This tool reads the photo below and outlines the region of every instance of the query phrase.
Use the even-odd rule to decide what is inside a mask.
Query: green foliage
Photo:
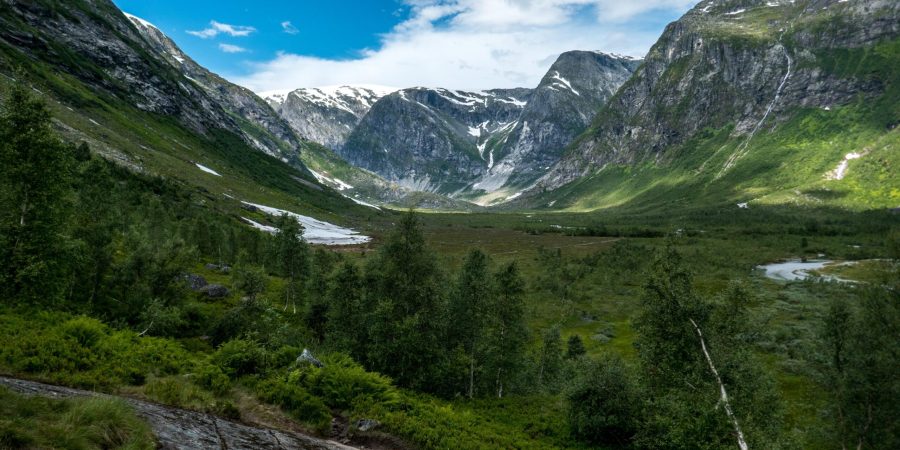
[[[65,223],[71,211],[71,180],[75,163],[75,146],[64,144],[51,130],[51,117],[46,104],[32,95],[26,86],[17,84],[12,88],[7,101],[0,110],[0,293],[8,298],[19,298],[31,302],[53,303],[59,300],[65,288],[65,277],[69,269],[67,256],[71,250],[65,231]]]
[[[0,448],[55,448],[88,449],[154,449],[154,437],[148,425],[138,418],[128,405],[121,401],[105,398],[84,398],[60,400],[14,394],[4,388],[0,388]]]
[[[583,342],[580,336],[576,335],[571,335],[567,341],[567,345],[566,356],[569,359],[576,359],[586,354],[586,350]]]
[[[624,446],[629,445],[642,424],[642,403],[638,387],[635,382],[636,376],[619,357],[610,357],[599,361],[585,360],[578,368],[578,375],[566,393],[569,425],[574,436],[578,439],[591,444]]]
[[[900,305],[897,292],[880,287],[866,287],[859,305],[851,308],[846,301],[840,300],[831,304],[823,324],[823,344],[826,363],[824,367],[825,383],[833,400],[833,407],[826,412],[834,425],[831,437],[846,447],[889,449],[899,445],[900,428],[895,419],[900,412],[895,400],[900,393],[900,382],[896,376],[900,371]]]
[[[374,373],[368,372],[360,365],[348,357],[340,355],[331,355],[322,358],[325,367],[320,368],[310,365],[292,371],[288,377],[288,383],[300,385],[319,398],[329,407],[338,409],[363,411],[375,404],[383,407],[395,404],[398,400],[398,393],[387,377]]]
[[[267,290],[269,281],[263,269],[259,267],[242,265],[235,267],[232,271],[232,282],[235,288],[239,290],[247,298],[249,302],[255,302],[258,296]]]
[[[442,276],[433,255],[427,248],[419,219],[410,211],[404,215],[397,227],[386,240],[366,267],[366,283],[369,289],[364,308],[372,311],[368,352],[366,360],[372,369],[390,376],[403,386],[434,392],[442,389],[440,371],[445,353],[442,348],[446,322],[446,301],[444,294]]]
[[[264,371],[266,367],[266,361],[267,355],[265,349],[260,346],[257,342],[246,339],[234,339],[221,345],[211,357],[211,362],[229,376],[233,378],[242,376],[255,374]]]
[[[143,383],[146,376],[154,374],[163,375],[179,373],[189,362],[188,355],[180,346],[172,341],[149,337],[139,337],[131,331],[113,330],[95,319],[79,316],[74,317],[64,313],[37,312],[27,317],[23,314],[5,310],[0,316],[0,366],[9,373],[28,375],[54,382],[91,388]]]
[[[202,364],[197,368],[195,380],[198,385],[217,395],[223,395],[229,391],[231,387],[231,381],[222,368],[214,364]]]
[[[310,394],[307,390],[295,383],[278,379],[269,379],[260,383],[256,388],[257,395],[262,400],[279,406],[296,419],[309,424],[322,431],[326,430],[330,427],[331,415],[328,409],[320,399]]]

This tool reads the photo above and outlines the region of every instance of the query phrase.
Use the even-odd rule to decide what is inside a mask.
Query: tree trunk
[[[725,411],[730,420],[731,420],[737,436],[738,445],[741,450],[748,450],[748,446],[746,442],[743,434],[736,417],[732,411],[725,387],[715,367],[709,354],[703,337],[701,331],[693,319],[689,319],[698,335],[703,353],[711,371],[715,378],[720,390],[720,401],[723,403]]]

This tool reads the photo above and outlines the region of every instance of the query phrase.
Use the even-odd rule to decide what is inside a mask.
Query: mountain
[[[294,131],[305,139],[318,143],[333,149],[341,148],[352,130],[378,99],[398,89],[381,86],[369,85],[361,86],[337,86],[314,88],[302,88],[291,91],[264,92],[260,94],[278,114],[286,120]]]
[[[649,52],[643,64],[606,105],[560,160],[518,204],[586,209],[625,204],[697,203],[707,201],[744,203],[749,202],[835,203],[847,206],[896,206],[900,199],[885,186],[897,186],[898,102],[900,47],[900,2],[880,0],[811,0],[805,1],[705,0],[668,27]]]
[[[236,122],[244,139],[253,146],[273,156],[283,156],[295,154],[301,147],[300,140],[288,124],[262,99],[248,89],[232,84],[198,64],[181,50],[172,40],[156,27],[145,20],[126,13],[126,17],[131,21],[154,52],[158,56],[184,75],[188,80],[201,89]]]
[[[232,84],[200,67],[154,26],[136,17],[126,17],[110,0],[76,1],[40,0],[4,1],[0,14],[0,84],[28,84],[49,103],[58,130],[67,140],[87,142],[96,153],[134,170],[177,180],[200,193],[211,208],[240,212],[243,200],[275,206],[343,224],[376,211],[345,198],[339,193],[318,183],[300,159],[305,144],[267,103],[248,90]]]
[[[344,146],[337,152],[352,164],[372,171],[403,186],[421,191],[449,194],[463,188],[481,174],[490,163],[490,154],[486,147],[496,141],[496,136],[508,131],[526,104],[530,91],[525,89],[495,90],[480,92],[453,91],[445,89],[411,88],[395,92],[377,101],[348,138]]]
[[[590,124],[595,114],[640,65],[641,60],[625,56],[585,51],[572,51],[561,54],[533,92],[516,123],[493,152],[496,164],[490,164],[486,173],[472,186],[473,190],[493,194],[481,199],[502,199],[498,195],[502,193],[515,195],[514,191],[527,187],[546,172],[549,167],[558,161],[565,147]]]
[[[379,99],[351,132],[343,146],[336,150],[349,162],[412,189],[440,193],[485,204],[504,199],[514,187],[527,186],[557,160],[563,148],[589,124],[595,113],[640,64],[639,60],[596,52],[574,51],[561,54],[536,89],[497,89],[477,92],[424,88],[403,89]]]

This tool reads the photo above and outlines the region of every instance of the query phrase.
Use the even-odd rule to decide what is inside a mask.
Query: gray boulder
[[[208,285],[207,280],[203,277],[199,275],[193,274],[185,274],[184,279],[188,287],[193,291],[197,291],[204,287]]]
[[[222,298],[228,296],[230,292],[229,289],[224,286],[217,284],[208,284],[198,289],[198,292],[206,294],[210,298]]]
[[[355,424],[356,428],[360,431],[366,432],[374,429],[380,425],[379,421],[372,419],[358,419]]]
[[[300,356],[299,355],[296,361],[298,363],[308,363],[314,366],[319,368],[324,367],[324,364],[312,355],[312,354],[308,349],[304,349]]]

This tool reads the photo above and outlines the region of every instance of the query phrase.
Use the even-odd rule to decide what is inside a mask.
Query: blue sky
[[[113,0],[121,9],[155,24],[197,62],[232,81],[259,92],[339,84],[376,84],[396,87],[431,86],[466,89],[525,86],[533,88],[557,55],[566,50],[600,50],[642,57],[666,25],[695,4],[695,0],[269,0]]]

